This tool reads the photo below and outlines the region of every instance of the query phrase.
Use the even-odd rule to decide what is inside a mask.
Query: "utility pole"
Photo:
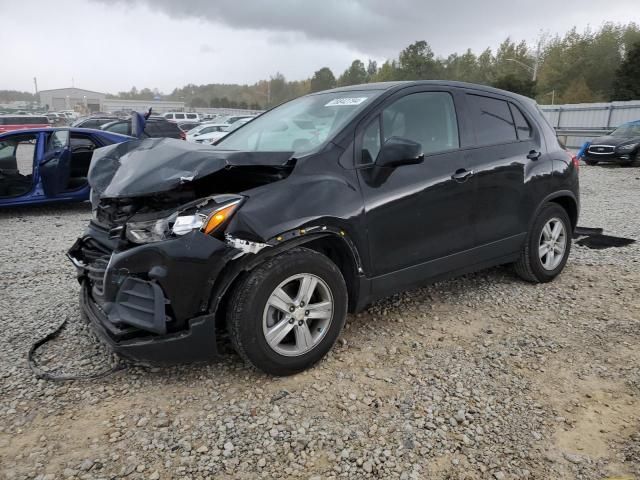
[[[539,64],[541,53],[542,38],[540,38],[538,42],[537,47],[535,59],[533,68],[532,77],[532,81],[536,83],[538,68],[539,68]]]

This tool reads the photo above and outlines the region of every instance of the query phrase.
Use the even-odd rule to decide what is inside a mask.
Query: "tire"
[[[585,164],[589,166],[594,166],[598,165],[598,161],[596,160],[589,160],[585,159]]]
[[[543,207],[536,218],[527,236],[518,261],[514,265],[515,271],[523,280],[534,283],[544,283],[552,281],[564,268],[570,253],[571,245],[572,229],[570,220],[566,210],[556,203],[547,203]],[[548,254],[541,258],[541,248],[546,244],[548,249],[548,244],[544,238],[548,233],[542,231],[549,222],[552,227],[559,222],[563,225],[564,239],[557,243],[559,249],[560,243],[564,243],[564,249],[558,262],[558,249],[553,249],[554,253],[550,260]]]
[[[234,289],[231,294],[226,318],[228,331],[233,347],[243,359],[255,367],[269,374],[280,376],[295,374],[312,366],[327,354],[337,339],[345,323],[348,303],[347,288],[342,274],[335,264],[324,255],[306,248],[295,248],[268,259],[247,274]],[[314,285],[311,298],[307,295],[309,305],[302,304],[303,281],[308,285]],[[271,332],[272,345],[267,340],[267,336]],[[278,333],[285,335],[280,341]],[[293,304],[295,311],[290,312]]]
[[[637,153],[627,162],[621,164],[621,166],[628,167],[636,167],[640,166],[640,154]]]

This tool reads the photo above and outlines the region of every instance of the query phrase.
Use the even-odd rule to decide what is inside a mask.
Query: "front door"
[[[43,188],[47,197],[53,197],[65,191],[69,182],[71,166],[71,154],[69,144],[69,139],[70,135],[68,130],[58,130],[52,132],[48,137],[45,150],[39,169],[42,180]]]
[[[474,247],[474,230],[470,220],[474,194],[472,184],[466,175],[470,158],[460,148],[460,138],[454,96],[447,90],[414,90],[409,93],[400,92],[386,101],[381,108],[366,119],[356,135],[356,157],[359,161],[358,172],[364,200],[372,274],[379,279],[373,283],[374,295],[383,295],[456,267],[445,259]],[[420,143],[425,156],[422,163],[391,168],[376,167],[376,159],[382,146],[390,137],[398,137]]]

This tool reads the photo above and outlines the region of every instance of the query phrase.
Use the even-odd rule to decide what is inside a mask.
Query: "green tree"
[[[481,55],[479,55],[477,60],[478,68],[478,82],[482,84],[491,84],[495,77],[495,61],[494,57],[490,48],[486,48]]]
[[[277,105],[286,101],[292,98],[290,94],[290,90],[284,75],[278,72],[276,75],[272,76],[269,82],[270,96],[270,106]]]
[[[207,107],[207,102],[202,97],[196,96],[192,98],[190,102],[190,106],[193,108],[202,108]]]
[[[421,40],[414,43],[405,48],[399,55],[399,65],[402,79],[407,80],[432,79],[442,78],[442,66],[435,58],[433,51],[426,41]]]
[[[367,72],[363,63],[361,60],[354,60],[349,68],[348,67],[338,80],[338,85],[342,86],[362,84],[367,82]]]
[[[508,74],[500,77],[495,80],[492,85],[496,88],[506,90],[529,97],[534,97],[535,93],[535,82],[529,79],[524,79],[513,74]]]
[[[563,103],[582,103],[591,102],[594,96],[584,77],[576,77],[569,85],[566,91],[563,92],[561,98]]]
[[[377,62],[373,60],[369,60],[367,66],[366,73],[367,71],[367,81],[372,81],[375,77],[377,73],[378,69]]]
[[[310,81],[310,92],[316,92],[333,88],[337,85],[336,79],[332,71],[328,67],[324,67],[316,71]]]
[[[617,70],[613,86],[613,93],[612,100],[636,100],[640,99],[640,41],[638,41],[627,53],[623,61]]]
[[[386,60],[378,70],[373,80],[377,82],[395,81],[401,79],[401,75],[395,60],[390,61]]]

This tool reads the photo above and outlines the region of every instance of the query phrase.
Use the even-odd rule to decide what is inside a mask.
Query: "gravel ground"
[[[34,379],[25,358],[30,344],[68,317],[69,325],[60,337],[44,347],[38,359],[43,368],[57,372],[92,372],[109,366],[113,360],[93,339],[79,319],[74,271],[64,254],[91,216],[86,205],[0,210],[0,426],[0,477],[9,479],[108,478],[148,479],[173,478],[396,478],[499,479],[640,477],[640,244],[600,251],[576,246],[564,274],[550,285],[528,285],[515,278],[507,267],[497,268],[394,296],[351,318],[333,352],[313,370],[290,378],[270,378],[247,367],[234,355],[219,363],[150,370],[134,367],[99,380],[56,383]],[[640,169],[582,167],[582,226],[603,227],[608,234],[640,239]]]

